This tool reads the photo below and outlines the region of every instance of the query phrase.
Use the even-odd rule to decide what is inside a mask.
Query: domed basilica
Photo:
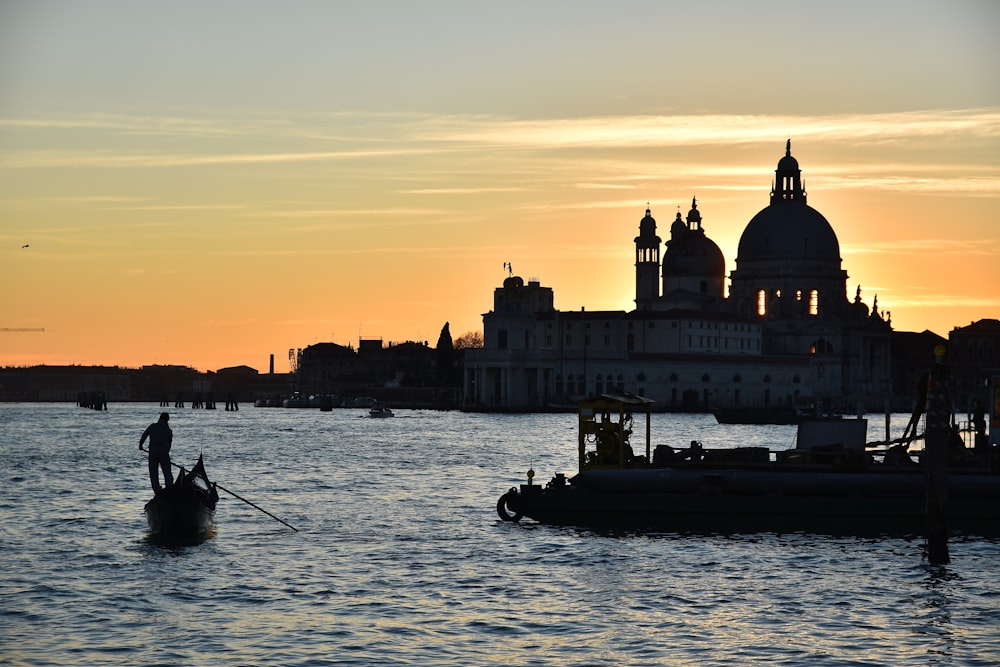
[[[700,410],[715,408],[799,406],[820,403],[831,409],[881,408],[890,391],[890,321],[861,301],[859,286],[852,302],[847,295],[847,273],[842,267],[839,242],[832,226],[820,212],[809,206],[799,164],[791,154],[790,140],[776,168],[768,205],[749,220],[739,241],[735,269],[730,273],[729,297],[725,295],[726,266],[721,248],[707,236],[695,198],[685,219],[678,211],[665,242],[657,235],[657,223],[647,207],[635,240],[635,309],[631,311],[555,311],[552,288],[511,275],[494,293],[494,309],[484,315],[484,349],[466,351],[464,400],[469,408],[527,410],[569,404],[587,396],[612,391],[628,391],[654,399],[659,409]]]

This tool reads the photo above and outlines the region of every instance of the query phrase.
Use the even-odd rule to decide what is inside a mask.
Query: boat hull
[[[205,537],[211,534],[214,529],[215,509],[197,499],[189,498],[170,498],[164,493],[148,501],[145,510],[150,536],[167,539],[183,539]]]
[[[666,469],[589,471],[573,479],[573,483],[546,487],[524,485],[505,494],[497,504],[501,517],[511,520],[527,517],[542,523],[598,527],[737,532],[751,531],[921,534],[925,524],[926,504],[924,474],[791,472],[776,472],[737,470],[686,470]],[[955,475],[949,480],[948,529],[977,534],[1000,534],[1000,479],[990,475]]]

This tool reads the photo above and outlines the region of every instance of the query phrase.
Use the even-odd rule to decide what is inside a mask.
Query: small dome
[[[687,216],[687,221],[692,228],[700,228],[702,218],[700,213],[697,208],[696,198],[692,198],[692,207]]]
[[[516,289],[524,287],[524,283],[523,279],[519,276],[510,276],[504,280],[503,285],[504,289]]]
[[[671,225],[670,231],[671,233],[671,238],[676,240],[684,237],[688,230],[687,226],[684,222],[679,211],[678,212],[675,219]]]
[[[718,277],[725,276],[725,260],[722,252],[718,245],[699,230],[689,230],[681,238],[669,242],[662,260],[662,270],[664,276],[695,276]]]
[[[780,159],[777,166],[777,170],[782,171],[800,171],[799,165],[796,159],[790,155],[786,155]]]
[[[645,212],[645,217],[640,222],[640,234],[655,234],[656,228],[656,220],[651,216],[651,212],[648,207]]]
[[[790,154],[790,138],[786,143],[786,153],[779,161],[777,167],[777,172],[783,172],[787,171],[796,172],[800,171],[799,165],[796,159]]]

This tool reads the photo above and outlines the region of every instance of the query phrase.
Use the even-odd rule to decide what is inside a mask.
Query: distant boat
[[[746,407],[716,408],[712,411],[718,423],[723,424],[797,424],[806,419],[815,418],[814,413],[808,409],[789,406],[779,406],[775,407]]]
[[[376,418],[384,418],[393,417],[394,415],[391,409],[385,406],[374,406],[369,409],[369,417]]]
[[[144,508],[151,538],[166,540],[177,540],[200,539],[208,536],[214,527],[215,508],[219,498],[215,483],[209,482],[201,455],[191,471],[182,470],[172,485],[163,489],[147,502]]]

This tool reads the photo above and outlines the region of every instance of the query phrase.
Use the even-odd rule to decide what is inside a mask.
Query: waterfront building
[[[890,394],[890,319],[862,302],[859,286],[852,302],[847,295],[847,273],[842,267],[838,238],[829,222],[807,203],[805,187],[789,142],[776,170],[768,205],[749,221],[740,239],[735,268],[730,275],[730,295],[725,296],[725,259],[717,244],[707,236],[696,199],[684,219],[678,211],[662,253],[655,219],[648,207],[635,238],[635,309],[631,311],[559,311],[554,308],[553,289],[511,274],[494,293],[493,309],[484,315],[484,348],[466,351],[463,402],[471,409],[530,410],[569,405],[586,396],[609,391],[629,391],[655,400],[659,409],[702,410],[711,408],[822,404],[827,408],[881,408]]]

